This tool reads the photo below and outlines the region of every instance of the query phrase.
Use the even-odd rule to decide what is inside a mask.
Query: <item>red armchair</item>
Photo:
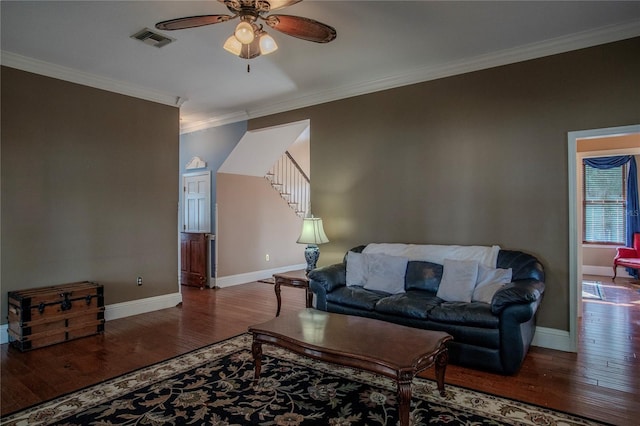
[[[617,271],[617,267],[620,266],[640,270],[640,233],[634,233],[633,244],[633,248],[625,247],[617,247],[617,253],[614,259],[614,263],[613,267],[614,273],[613,279],[617,278],[616,277]]]

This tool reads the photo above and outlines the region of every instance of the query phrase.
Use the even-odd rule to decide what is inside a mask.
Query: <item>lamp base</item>
[[[307,264],[306,273],[307,275],[312,270],[316,268],[316,263],[319,258],[320,254],[318,246],[310,244],[305,248],[305,257]]]

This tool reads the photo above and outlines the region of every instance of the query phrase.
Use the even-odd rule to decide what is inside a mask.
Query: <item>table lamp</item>
[[[322,218],[312,217],[303,219],[303,224],[301,234],[296,243],[301,243],[308,244],[305,250],[305,257],[307,264],[306,273],[308,274],[311,270],[315,269],[317,261],[320,255],[318,245],[329,242],[329,241],[324,231]]]

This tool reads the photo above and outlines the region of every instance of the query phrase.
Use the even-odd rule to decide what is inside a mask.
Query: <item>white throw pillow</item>
[[[478,276],[476,284],[476,288],[481,287],[488,284],[495,283],[499,282],[505,284],[512,282],[512,269],[492,268],[479,263]]]
[[[346,286],[363,286],[366,282],[366,275],[367,271],[366,266],[365,255],[350,251],[347,253],[346,268]]]
[[[443,300],[451,302],[470,302],[472,297],[478,274],[478,268],[479,262],[475,260],[459,260],[445,259],[443,266],[443,276],[436,295]]]
[[[478,270],[478,276],[476,285],[472,297],[472,301],[477,301],[487,303],[491,303],[494,294],[501,289],[503,285],[511,282],[512,278],[512,269],[490,268],[484,265],[480,264]]]
[[[491,283],[475,289],[472,296],[472,301],[478,302],[482,302],[486,303],[491,304],[493,297],[497,291],[499,291],[505,284],[497,282],[498,283]]]
[[[366,281],[364,287],[366,289],[380,291],[392,294],[405,293],[405,278],[408,260],[406,257],[383,255],[385,254],[365,254],[367,269]]]

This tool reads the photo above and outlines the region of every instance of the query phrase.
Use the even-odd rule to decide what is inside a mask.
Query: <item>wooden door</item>
[[[195,233],[198,232],[211,232],[210,182],[210,171],[205,172],[191,173],[183,175],[183,231]]]
[[[208,253],[208,234],[204,233],[191,233],[183,232],[181,235],[181,270],[180,281],[181,285],[192,286],[203,288],[208,285],[207,259]]]

